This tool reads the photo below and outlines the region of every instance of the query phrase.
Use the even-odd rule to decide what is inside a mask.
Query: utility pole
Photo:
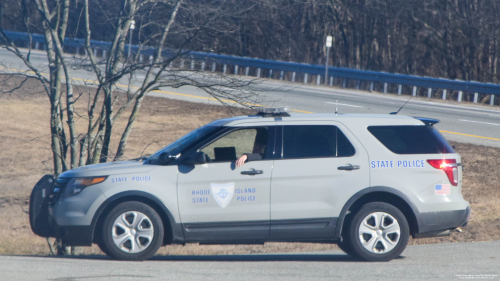
[[[135,30],[135,20],[131,20],[130,25],[129,41],[128,52],[128,56],[126,57],[130,58],[131,54],[131,44],[133,33],[134,28]]]
[[[328,76],[329,58],[330,49],[332,46],[332,36],[327,36],[326,39],[326,58],[325,69],[325,73],[324,84],[327,85],[328,81]]]

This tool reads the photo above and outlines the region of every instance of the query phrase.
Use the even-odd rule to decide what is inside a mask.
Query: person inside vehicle
[[[251,161],[253,161],[262,160],[265,156],[265,151],[268,137],[267,136],[267,130],[258,130],[257,133],[252,153],[246,153],[237,159],[235,163],[236,167],[240,167],[244,165],[244,163]]]

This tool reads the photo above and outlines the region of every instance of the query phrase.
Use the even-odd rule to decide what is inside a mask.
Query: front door
[[[265,125],[230,128],[220,133],[221,135],[195,150],[205,152],[207,160],[206,164],[191,166],[179,165],[178,182],[178,203],[180,216],[185,235],[187,241],[206,242],[256,242],[265,240],[269,238],[270,205],[270,184],[273,164],[275,121]],[[240,167],[236,167],[235,160],[245,154],[251,160]]]

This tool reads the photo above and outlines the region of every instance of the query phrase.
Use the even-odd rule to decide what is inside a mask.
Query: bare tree
[[[221,1],[216,3],[184,0],[140,0],[111,0],[105,1],[85,0],[72,7],[69,0],[61,1],[39,0],[10,0],[23,8],[26,29],[29,33],[34,24],[32,18],[39,18],[45,36],[49,75],[44,75],[43,71],[33,64],[30,59],[32,44],[28,45],[27,52],[20,50],[1,28],[2,47],[16,55],[28,69],[18,74],[39,80],[43,85],[51,103],[51,131],[55,174],[81,165],[108,161],[109,158],[117,160],[123,156],[128,138],[141,107],[142,102],[147,93],[165,87],[180,87],[188,85],[198,87],[219,100],[231,100],[246,106],[256,102],[257,95],[251,91],[252,80],[241,80],[234,77],[226,77],[219,74],[201,73],[177,67],[171,68],[171,64],[179,60],[189,59],[189,52],[186,48],[191,47],[196,39],[205,33],[230,32],[235,31],[227,28],[227,17],[235,18],[249,8],[240,10],[227,8],[229,1]],[[86,69],[96,77],[96,89],[86,114],[76,113],[80,116],[86,116],[88,123],[86,132],[77,134],[74,122],[74,103],[72,69]],[[102,57],[95,56],[91,40],[93,16],[97,14],[91,10],[100,10],[108,20],[105,24],[109,30],[113,30],[110,47]],[[84,57],[64,55],[64,47],[67,34],[83,34],[85,38],[84,48],[86,53]],[[125,130],[120,133],[120,141],[116,152],[112,154],[110,143],[115,121],[130,107],[132,108]],[[132,20],[137,22],[138,35],[134,42],[139,47],[130,55],[125,47]],[[114,108],[117,97],[115,93],[117,89],[126,91],[126,102],[117,109]],[[81,24],[73,25],[74,29],[68,30],[70,12],[80,15]],[[132,78],[139,72],[145,76],[141,81]],[[120,8],[102,10],[103,5],[115,6]],[[246,88],[245,92],[228,90]],[[118,87],[120,81],[128,87]],[[174,47],[171,41],[177,42]],[[69,153],[69,161],[65,158]]]
[[[230,100],[247,107],[259,102],[258,95],[251,89],[255,81],[251,79],[245,80],[220,74],[195,71],[172,65],[179,61],[189,59],[189,50],[195,41],[205,33],[232,32],[225,24],[228,18],[238,17],[244,10],[229,8],[228,1],[210,2],[179,0],[86,0],[73,3],[68,0],[9,0],[22,8],[25,27],[29,34],[41,25],[46,45],[45,51],[49,69],[48,75],[38,66],[31,62],[32,44],[28,44],[27,49],[20,49],[9,37],[0,25],[0,46],[15,55],[25,66],[25,71],[16,71],[18,75],[36,79],[41,82],[50,101],[51,123],[51,144],[54,162],[54,173],[58,175],[69,169],[83,165],[121,159],[144,99],[149,92],[165,87],[195,86],[229,107],[223,100]],[[76,82],[72,78],[75,70],[86,70],[96,77],[95,90],[89,97],[87,112],[75,112],[74,103],[80,98],[73,95],[73,88]],[[108,20],[103,23],[112,33],[109,47],[103,56],[94,56],[94,47],[91,43],[94,15],[99,14],[94,10],[99,10]],[[64,53],[67,34],[84,34],[85,42],[81,47],[85,49],[86,55],[82,57],[78,55],[72,57]],[[133,42],[138,46],[133,53],[127,53],[126,40],[133,20],[137,23],[138,35]],[[127,108],[132,108],[128,116],[128,123],[122,132],[114,132],[115,120],[127,112]],[[87,120],[86,130],[78,133],[75,124],[75,115]],[[112,153],[111,134],[121,135],[116,152]],[[117,91],[125,91],[126,100],[115,110],[118,95]],[[70,14],[79,15],[78,24],[70,24]],[[144,79],[135,79],[137,73],[144,75]],[[102,9],[103,5],[116,8]],[[59,248],[64,247],[58,240]]]

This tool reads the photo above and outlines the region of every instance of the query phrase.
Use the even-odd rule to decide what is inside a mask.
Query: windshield
[[[160,150],[153,154],[149,159],[157,159],[161,153],[166,152],[171,155],[176,155],[180,153],[194,144],[198,141],[204,138],[220,128],[220,126],[211,126],[207,125],[194,130],[187,134]]]

